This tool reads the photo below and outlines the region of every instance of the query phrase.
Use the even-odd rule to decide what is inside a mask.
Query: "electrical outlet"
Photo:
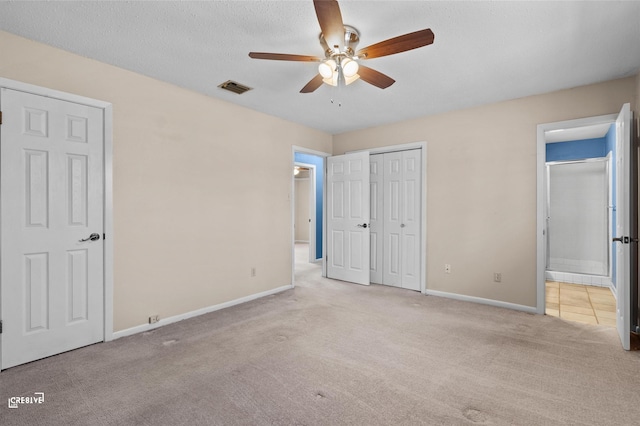
[[[250,276],[253,277],[257,276],[256,275],[256,268],[254,267],[252,267],[250,272]]]
[[[159,322],[159,315],[153,315],[149,317],[149,324],[153,324]]]
[[[497,272],[495,273],[494,274],[494,282],[501,282],[502,280],[502,274],[498,272]]]
[[[445,264],[445,273],[451,273],[451,265],[449,264]]]

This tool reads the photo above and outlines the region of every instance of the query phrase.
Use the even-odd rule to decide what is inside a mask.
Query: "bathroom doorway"
[[[615,261],[610,237],[615,233],[615,219],[613,215],[615,208],[615,195],[612,187],[615,168],[611,161],[615,153],[615,124],[603,123],[597,127],[581,129],[581,135],[576,128],[571,132],[565,131],[564,135],[552,134],[547,137],[545,155],[546,181],[545,194],[546,248],[545,271],[545,313],[571,321],[589,324],[615,327],[615,299],[611,291],[614,281],[613,273]]]
[[[615,323],[623,348],[629,350],[632,326],[631,321],[633,311],[631,305],[631,296],[635,290],[637,275],[637,264],[636,253],[637,235],[636,220],[637,184],[634,171],[636,166],[635,152],[632,148],[631,128],[632,116],[629,104],[624,104],[619,114],[585,118],[561,122],[540,124],[537,128],[537,168],[538,172],[537,209],[537,289],[537,312],[541,314],[556,301],[559,306],[559,313],[562,318],[562,297],[563,287],[567,287],[564,291],[585,290],[581,298],[591,301],[599,296],[590,294],[597,288],[606,288],[608,283],[610,291],[615,298],[615,307],[611,306],[609,315],[615,318]],[[610,155],[610,168],[613,181],[611,186],[612,201],[607,207],[611,216],[610,223],[609,276],[592,275],[590,283],[570,282],[574,278],[574,272],[564,272],[564,281],[552,282],[557,288],[547,292],[550,286],[545,283],[551,271],[546,270],[549,238],[546,210],[547,190],[547,178],[546,165],[549,148],[553,146],[562,147],[560,143],[605,138],[604,145],[605,149],[598,157],[602,158]],[[582,155],[577,158],[556,158],[552,160],[567,162],[583,160],[588,157]],[[590,304],[598,322],[596,307]],[[567,294],[567,300],[572,298]]]

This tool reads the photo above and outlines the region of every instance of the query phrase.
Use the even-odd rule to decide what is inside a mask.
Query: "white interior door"
[[[370,203],[369,152],[361,152],[328,158],[327,171],[327,277],[367,285],[370,281],[370,236],[369,217]]]
[[[383,180],[384,154],[375,154],[370,156],[370,282],[379,284],[383,283],[383,238],[384,198],[384,182]]]
[[[422,189],[421,150],[402,151],[402,170],[403,176],[402,183],[401,234],[401,284],[402,288],[420,291],[421,241],[421,197]]]
[[[402,235],[403,231],[402,226],[403,183],[402,158],[402,152],[384,153],[384,235],[383,239],[384,243],[383,264],[383,284],[400,287],[402,286]]]
[[[420,290],[420,239],[421,155],[421,150],[410,150],[384,154],[384,214],[383,284],[415,290]]]
[[[0,125],[1,165],[0,187],[1,201],[1,261],[0,294],[3,323],[2,342],[2,369],[104,340],[103,206],[104,200],[103,146],[104,142],[102,109],[3,88],[0,93],[4,124]]]
[[[630,280],[631,265],[630,248],[630,212],[633,207],[630,202],[631,172],[631,140],[630,136],[631,124],[631,117],[630,104],[624,104],[616,121],[616,235],[616,282],[616,300],[617,310],[616,323],[622,345],[626,350],[630,350]]]

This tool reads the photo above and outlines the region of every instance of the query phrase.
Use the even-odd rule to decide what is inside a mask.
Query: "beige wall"
[[[0,31],[0,76],[110,102],[114,109],[115,327],[115,331],[146,323],[148,315],[157,314],[164,318],[289,284],[291,271],[291,145],[297,145],[328,152],[338,154],[351,150],[422,141],[428,141],[428,288],[535,307],[536,124],[618,112],[622,103],[631,102],[640,111],[640,76],[422,118],[333,136],[142,76]],[[503,272],[503,283],[492,283],[493,272]],[[444,274],[444,263],[452,264],[452,274]],[[250,268],[257,268],[257,277],[250,278]]]
[[[331,135],[189,91],[134,73],[75,55],[0,31],[0,76],[113,103],[114,120],[114,204],[115,238],[114,331],[118,331],[146,323],[149,315],[157,314],[165,318],[286,285],[291,284],[291,214],[292,144],[331,153]],[[251,267],[257,268],[257,277],[250,278]]]
[[[427,141],[427,218],[428,230],[427,253],[427,289],[497,300],[532,307],[536,304],[536,128],[537,124],[620,112],[623,102],[635,102],[636,80],[632,77],[623,79],[457,111],[334,136],[334,155],[354,150],[421,141]],[[493,282],[493,272],[502,272],[502,283]],[[444,274],[444,263],[451,264],[451,274]]]

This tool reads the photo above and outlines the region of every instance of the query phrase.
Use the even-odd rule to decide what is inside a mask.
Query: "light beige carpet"
[[[640,353],[623,351],[613,328],[575,324],[558,319],[428,296],[415,292],[376,285],[365,287],[321,278],[318,266],[306,265],[298,273],[296,289],[108,343],[99,344],[0,372],[0,425],[409,425],[413,424],[436,425],[631,425],[640,420]],[[45,403],[7,408],[11,396],[31,396],[36,392],[45,392]]]

